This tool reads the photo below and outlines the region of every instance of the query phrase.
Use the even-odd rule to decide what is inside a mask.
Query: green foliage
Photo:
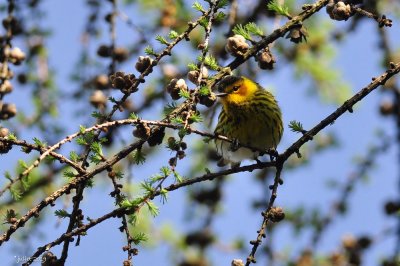
[[[44,161],[48,164],[55,163],[53,162],[57,161],[57,158],[53,156],[49,155],[45,157]]]
[[[46,147],[47,145],[47,143],[45,142],[40,141],[38,138],[34,137],[33,140],[35,144],[36,145],[41,148]]]
[[[27,154],[28,154],[33,150],[31,148],[27,147],[21,147],[21,151]]]
[[[201,86],[199,90],[199,95],[202,96],[207,96],[211,94],[211,92],[209,88],[210,87],[205,86]]]
[[[180,96],[186,99],[189,99],[190,97],[190,92],[188,90],[184,89],[180,89],[179,94]]]
[[[199,20],[199,24],[204,28],[207,28],[209,23],[209,21],[208,17],[203,17]]]
[[[136,113],[132,112],[131,114],[130,112],[129,119],[135,120],[139,119],[138,115]]]
[[[243,26],[242,24],[238,24],[233,28],[233,32],[236,34],[241,35],[246,39],[250,41],[252,41],[253,40],[252,35],[260,37],[264,37],[264,33],[262,29],[253,22],[250,22]]]
[[[262,37],[263,35],[264,37],[264,33],[262,29],[253,22],[252,22],[245,24],[245,29],[252,34],[258,36]]]
[[[78,145],[80,145],[84,146],[90,144],[88,143],[92,143],[95,137],[94,133],[91,131],[90,131],[81,136],[76,138],[76,141]],[[84,129],[83,132],[85,132]]]
[[[63,176],[69,179],[75,178],[76,177],[76,173],[74,173],[74,171],[68,168],[63,171]]]
[[[167,45],[169,45],[169,43],[163,36],[159,35],[157,35],[155,39],[162,44]]]
[[[160,191],[161,200],[164,205],[165,201],[166,203],[168,199],[168,191],[166,189],[162,188]]]
[[[149,183],[151,186],[157,182],[162,180],[163,178],[164,180],[164,176],[159,174],[154,174],[156,175],[152,175],[149,180]],[[152,192],[154,192],[154,189],[152,189]]]
[[[76,140],[77,144],[82,146],[87,145],[87,144],[86,140],[82,137],[77,137]]]
[[[145,156],[142,151],[143,150],[139,149],[132,152],[132,158],[134,163],[138,165],[139,164],[144,164],[146,160]]]
[[[200,113],[197,112],[197,113],[192,114],[189,118],[189,122],[195,123],[202,122],[203,120],[203,119]]]
[[[218,22],[222,22],[226,17],[226,14],[222,12],[218,12],[214,17],[215,22],[220,23]]]
[[[225,8],[229,3],[229,1],[227,0],[220,0],[217,5],[217,7],[218,9],[223,8]]]
[[[141,232],[137,233],[132,236],[132,240],[135,245],[139,245],[141,242],[145,242],[149,239],[148,238],[145,233]]]
[[[104,118],[104,115],[99,112],[95,111],[94,110],[91,114],[91,115],[93,118],[100,119]]]
[[[205,11],[202,5],[197,1],[196,0],[192,6],[194,9],[200,12],[205,13]]]
[[[153,186],[156,182],[161,181],[168,177],[171,173],[171,169],[168,167],[164,166],[160,168],[160,172],[157,174],[151,176],[150,181],[145,181],[143,185],[143,183],[141,184],[143,188],[149,192],[153,193],[154,192],[154,188],[148,188],[147,185]]]
[[[194,9],[204,14],[206,12],[203,6],[197,1],[191,6],[194,8]],[[214,16],[214,20],[217,22],[223,21],[226,16],[223,12],[217,12]],[[199,22],[202,27],[206,28],[209,22],[208,17],[203,17]],[[217,9],[224,8],[228,3],[228,1],[224,0],[222,1],[220,1],[217,6]]]
[[[182,125],[184,124],[184,120],[180,117],[173,117],[172,119],[171,117],[171,122],[174,124],[182,124]]]
[[[167,116],[171,114],[175,109],[177,106],[175,102],[171,102],[173,103],[167,103],[164,108],[163,112],[165,116]]]
[[[70,215],[67,211],[63,209],[58,209],[60,210],[56,210],[54,213],[57,217],[61,218],[65,218],[70,217]]]
[[[132,200],[125,199],[120,202],[119,205],[122,208],[130,209],[138,207],[143,201],[143,198],[141,197],[139,197]]]
[[[17,136],[16,138],[15,134],[11,133],[9,133],[6,138],[9,140],[13,141],[17,141]]]
[[[182,139],[185,138],[183,137],[189,134],[188,130],[182,127],[183,128],[180,128],[178,132],[178,136]]]
[[[292,132],[297,132],[301,133],[305,131],[303,128],[303,126],[300,122],[293,120],[289,122],[289,128],[290,128]]]
[[[164,166],[160,168],[160,170],[161,174],[165,177],[169,176],[171,173],[171,169],[168,167]]]
[[[120,207],[125,208],[129,208],[133,207],[132,201],[131,201],[127,199],[124,200],[120,202]]]
[[[90,155],[90,161],[96,164],[97,164],[103,161],[104,158],[103,157],[102,146],[100,142],[92,142],[90,146],[90,150],[94,153]]]
[[[205,167],[204,169],[206,173],[206,174],[210,174],[211,172],[211,170],[209,168]]]
[[[10,181],[12,181],[12,177],[10,173],[11,172],[6,171],[4,174],[5,178],[9,180]]]
[[[128,223],[132,225],[136,226],[138,218],[137,214],[135,213],[128,215]]]
[[[9,189],[12,197],[15,201],[19,201],[22,197],[22,192],[17,188],[13,186]]]
[[[141,188],[145,190],[147,193],[152,194],[153,194],[155,190],[154,189],[152,186],[152,182],[146,181],[140,183]]]
[[[171,151],[175,151],[179,149],[179,141],[178,141],[174,138],[172,137],[168,139],[167,144],[167,148],[171,150]]]
[[[100,143],[107,143],[108,142],[108,138],[106,137],[101,137],[99,140]]]
[[[154,203],[150,201],[147,201],[145,202],[151,215],[154,217],[158,216],[159,214],[159,209]]]
[[[110,96],[108,98],[109,101],[115,104],[118,104],[118,102],[114,97]]]
[[[280,5],[277,0],[273,0],[269,2],[267,6],[268,10],[273,11],[280,15],[287,17],[291,17],[290,13],[289,15],[288,7],[285,5]]]
[[[91,154],[89,157],[90,162],[95,163],[93,164],[98,164],[102,162],[102,158],[97,154]]]
[[[209,144],[207,143],[211,143],[209,142],[213,140],[213,139],[209,137],[204,137],[202,140],[203,142]]]
[[[30,175],[28,175],[24,176],[21,180],[21,184],[24,191],[30,190],[29,189],[32,183],[30,182],[32,182],[30,178]]]
[[[175,182],[180,183],[183,181],[183,177],[176,171],[173,171],[174,179],[175,177]]]
[[[71,160],[71,161],[76,162],[78,162],[80,159],[79,155],[74,151],[71,151],[69,155],[69,156]]]
[[[102,145],[98,142],[93,142],[92,144],[91,142],[90,149],[91,151],[97,154],[103,155],[102,150]]]
[[[252,41],[252,39],[251,35],[245,27],[241,24],[237,24],[233,29],[232,31],[236,34],[239,35],[243,36],[244,38],[250,41]]]
[[[194,71],[198,71],[199,69],[199,68],[196,64],[192,63],[189,63],[188,66],[189,70]]]
[[[168,38],[172,40],[176,39],[179,35],[176,31],[172,30],[171,30],[168,35]]]
[[[118,172],[115,172],[117,180],[118,179],[122,179],[124,177],[124,173],[121,171],[116,171]]]
[[[217,62],[216,58],[210,55],[209,55],[204,58],[204,64],[210,68],[210,69],[214,70],[218,70],[219,68],[218,62]]]
[[[86,182],[85,185],[86,188],[93,188],[94,184],[94,180],[93,179],[90,179],[85,181]]]
[[[16,218],[17,218],[17,214],[18,215],[15,211],[16,210],[11,209],[7,209],[5,214],[3,218],[4,218],[5,221],[9,222],[11,219]]]
[[[81,126],[80,124],[79,129],[80,134],[84,134],[86,129],[86,127],[82,125]]]
[[[97,154],[93,154],[89,156],[90,162],[91,162],[97,165],[98,164],[101,162],[102,162],[102,160],[101,156],[100,156]]]
[[[149,44],[147,47],[146,45],[144,52],[145,50],[146,55],[157,56],[157,54],[154,50]]]
[[[28,166],[25,161],[24,161],[21,159],[18,160],[19,167],[25,170],[29,167]]]

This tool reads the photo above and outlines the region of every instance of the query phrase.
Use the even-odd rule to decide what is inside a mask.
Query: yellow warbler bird
[[[239,144],[248,146],[262,150],[275,149],[280,141],[283,133],[283,125],[281,111],[274,96],[257,83],[243,76],[231,76],[224,77],[217,85],[219,93],[215,93],[221,100],[223,107],[218,119],[218,123],[215,130],[215,134],[226,136]],[[227,162],[238,166],[243,159],[257,159],[259,152],[243,147],[237,148],[238,145],[234,145],[225,141],[217,139],[215,142],[217,147],[217,151],[223,158],[219,165],[225,165]]]

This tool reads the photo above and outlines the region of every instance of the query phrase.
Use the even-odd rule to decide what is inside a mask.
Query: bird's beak
[[[214,94],[218,97],[224,97],[228,95],[228,93],[224,93],[226,92],[222,93],[216,93]]]

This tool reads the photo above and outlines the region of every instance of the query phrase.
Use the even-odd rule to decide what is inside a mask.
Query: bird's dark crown
[[[229,86],[231,86],[239,81],[240,81],[244,78],[237,76],[231,75],[229,76],[225,76],[222,80],[218,82],[217,88],[219,92],[226,92],[226,88]]]

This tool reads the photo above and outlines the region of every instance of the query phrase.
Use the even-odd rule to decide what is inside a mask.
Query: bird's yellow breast
[[[228,114],[226,135],[231,138],[239,140],[240,143],[260,148],[268,148],[276,146],[277,142],[275,139],[279,138],[271,134],[275,123],[274,119],[279,121],[280,117],[275,118],[273,113],[268,112],[265,108],[256,108],[253,104],[248,104],[251,106],[245,106],[241,105],[236,107],[230,106],[228,110],[224,109]]]

